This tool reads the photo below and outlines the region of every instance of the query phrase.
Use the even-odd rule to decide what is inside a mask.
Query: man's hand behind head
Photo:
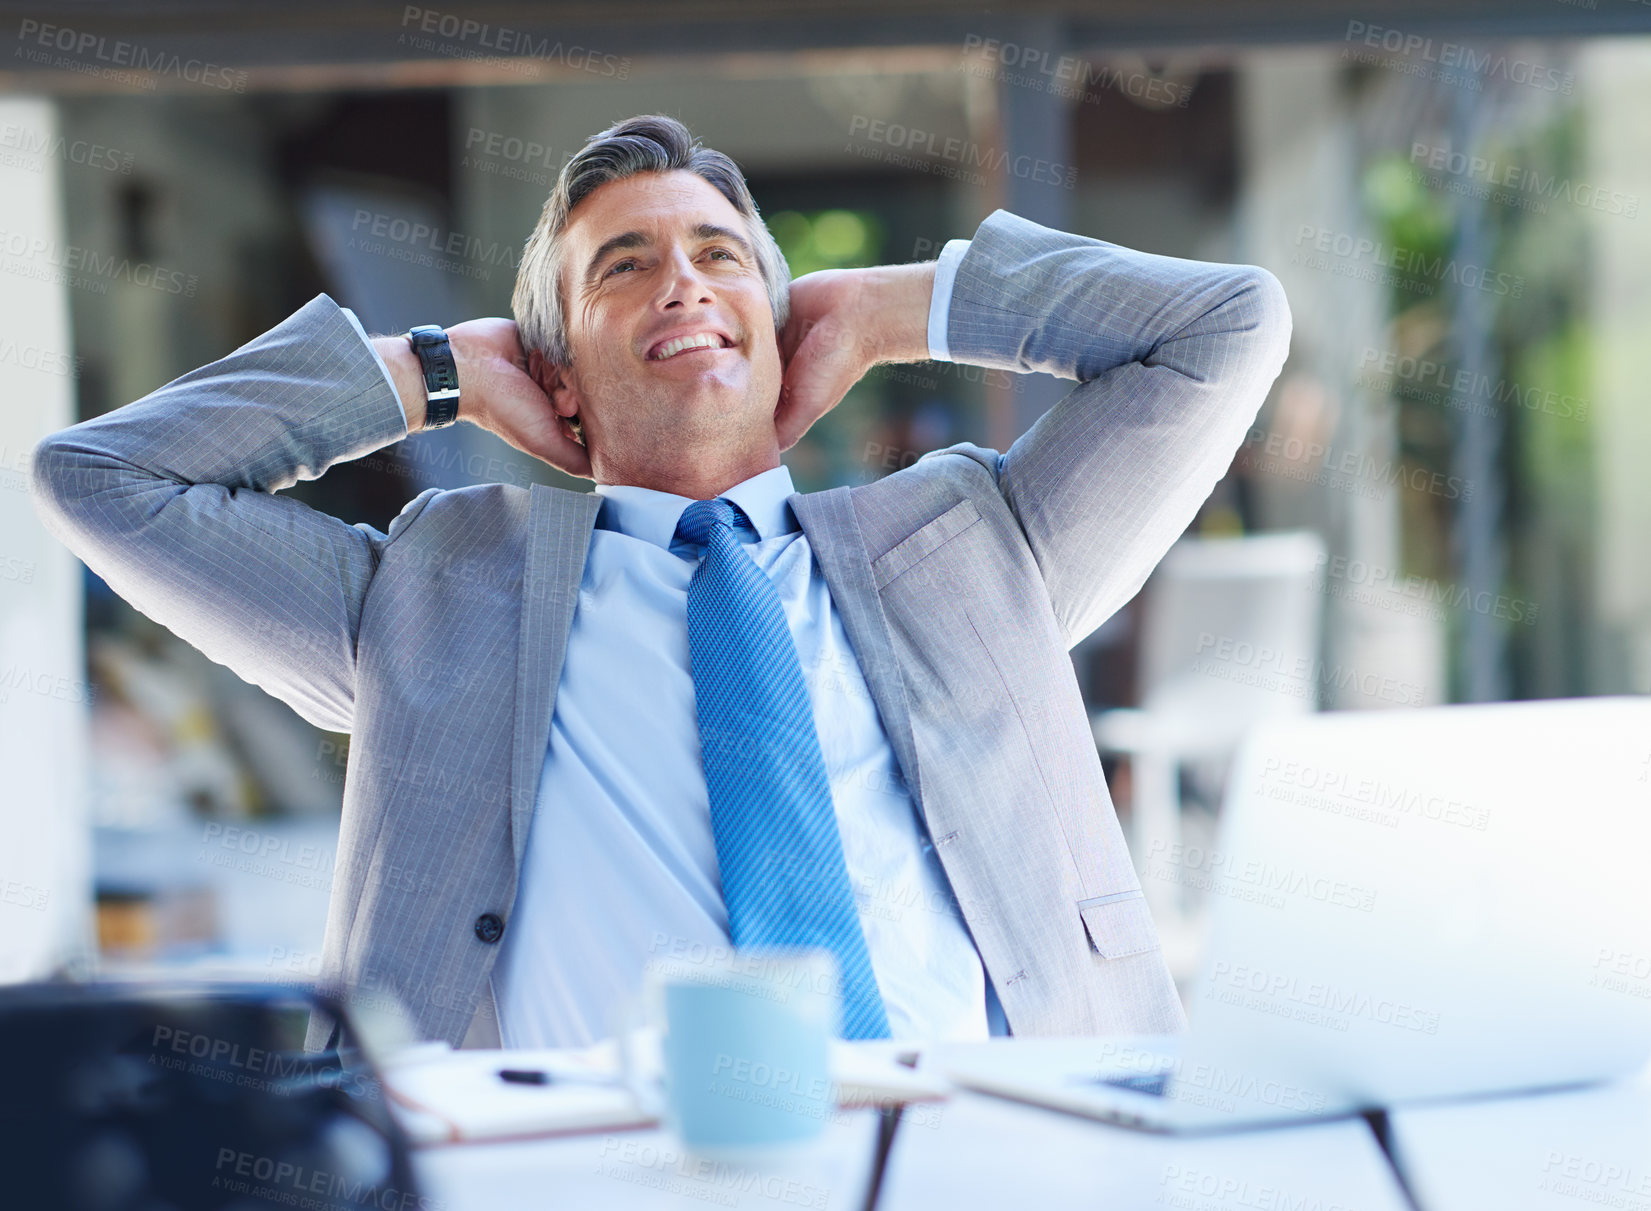
[[[833,408],[872,366],[880,362],[920,361],[927,358],[927,318],[933,291],[934,263],[816,271],[791,282],[790,315],[780,340],[783,373],[781,395],[774,420],[781,450],[791,448],[817,419]]]
[[[586,448],[577,440],[567,417],[559,413],[540,381],[555,381],[555,368],[541,363],[531,367],[519,341],[516,321],[504,318],[484,318],[465,322],[446,329],[456,362],[460,387],[460,416],[497,435],[513,447],[578,478],[594,478]]]
[[[862,276],[856,270],[824,270],[802,276],[791,283],[789,320],[780,337],[780,350],[784,368],[780,399],[774,419],[781,450],[791,449],[816,420],[837,405],[873,364],[875,349],[855,323],[861,309]]]

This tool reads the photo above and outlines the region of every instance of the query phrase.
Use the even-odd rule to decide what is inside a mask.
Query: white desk
[[[1408,1211],[1407,1203],[1373,1134],[1361,1118],[1273,1130],[1190,1137],[1144,1133],[965,1091],[942,1105],[910,1107],[895,1136],[877,1211],[916,1211],[1024,1208],[1052,1211],[1062,1208],[1178,1208],[1187,1211],[1256,1211],[1263,1208],[1309,1207],[1386,1211]]]
[[[1651,1075],[1604,1088],[1395,1111],[1389,1116],[1395,1157],[1422,1211],[1575,1211],[1590,1206],[1632,1211],[1651,1211]]]
[[[1009,1208],[1171,1208],[1183,1211],[1249,1211],[1297,1206],[1371,1211],[1411,1210],[1369,1127],[1362,1118],[1260,1131],[1181,1137],[1134,1131],[963,1090],[946,1102],[907,1106],[887,1162],[876,1211],[965,1211]],[[662,1130],[603,1132],[516,1142],[424,1148],[414,1155],[423,1191],[436,1211],[540,1211],[547,1206],[646,1211],[677,1207],[862,1211],[877,1152],[878,1116],[873,1111],[842,1112],[807,1159],[789,1165],[749,1168],[695,1161]],[[1651,1076],[1651,1072],[1609,1088],[1394,1111],[1391,1116],[1393,1148],[1421,1211],[1575,1211],[1584,1205],[1651,1211]]]
[[[414,1163],[428,1207],[441,1211],[543,1211],[547,1208],[590,1208],[605,1211],[658,1211],[665,1208],[735,1208],[744,1211],[860,1211],[876,1154],[878,1116],[874,1110],[841,1113],[809,1156],[791,1165],[749,1168],[694,1159],[664,1130],[630,1130],[500,1143],[452,1145],[418,1149]]]

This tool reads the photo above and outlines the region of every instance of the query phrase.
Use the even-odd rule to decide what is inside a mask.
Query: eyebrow
[[[650,236],[638,231],[629,231],[611,237],[600,245],[589,261],[584,277],[586,287],[594,283],[602,266],[613,252],[651,246],[654,242]],[[697,240],[722,240],[735,244],[749,261],[755,259],[751,244],[736,231],[714,223],[701,223],[694,227],[691,234]]]

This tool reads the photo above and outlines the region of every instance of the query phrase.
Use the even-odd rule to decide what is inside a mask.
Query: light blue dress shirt
[[[686,626],[686,593],[700,550],[673,537],[688,498],[634,486],[597,485],[603,499],[583,572],[516,900],[491,980],[505,1047],[577,1047],[616,1033],[640,991],[643,966],[651,959],[727,953],[730,945],[701,758]],[[908,790],[824,578],[786,499],[795,489],[784,466],[758,474],[722,493],[745,511],[757,533],[741,535],[753,559],[775,583],[802,665],[830,783],[849,876],[893,1038],[961,1040],[1008,1033],[1004,1015]],[[968,241],[949,242],[939,258],[927,332],[931,356],[944,361],[951,286]]]
[[[518,894],[492,981],[506,1047],[578,1046],[613,1033],[621,1007],[639,991],[643,964],[650,958],[728,953],[729,939],[700,752],[686,625],[686,593],[700,549],[672,538],[689,498],[637,487],[598,485],[602,499],[570,635]],[[807,684],[861,923],[895,1038],[972,1039],[989,1034],[987,979],[940,864],[918,817],[821,571],[785,499],[795,490],[783,465],[752,477],[722,494],[744,509],[758,533],[742,536],[752,557],[776,584]]]

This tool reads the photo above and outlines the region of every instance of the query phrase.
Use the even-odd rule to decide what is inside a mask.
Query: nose
[[[657,304],[660,310],[687,309],[695,305],[710,305],[715,301],[708,281],[697,265],[681,246],[673,246],[665,257],[664,271],[661,275],[661,287]]]

